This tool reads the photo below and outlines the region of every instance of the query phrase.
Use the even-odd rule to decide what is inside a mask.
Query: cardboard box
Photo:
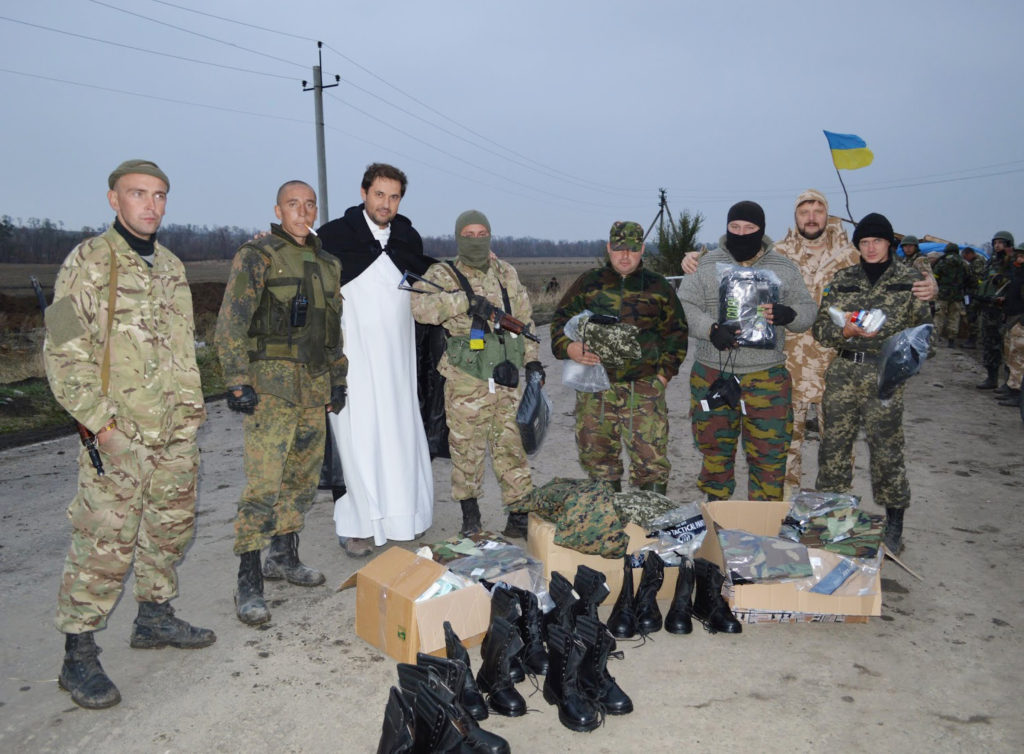
[[[415,663],[417,651],[443,655],[445,647],[443,623],[447,619],[467,647],[480,643],[489,624],[490,598],[484,587],[478,584],[418,603],[416,599],[446,571],[445,567],[395,545],[372,560],[341,584],[339,590],[356,586],[356,634],[393,658],[401,662]]]
[[[602,606],[612,606],[621,591],[623,576],[623,560],[619,558],[605,558],[595,555],[588,555],[554,544],[555,525],[532,513],[529,517],[527,547],[527,553],[544,564],[544,578],[549,583],[552,572],[558,571],[572,583],[578,566],[582,564],[605,574],[610,592]],[[629,536],[629,553],[639,549],[648,541],[645,530],[633,523],[627,525],[626,531]],[[677,575],[677,568],[665,568],[665,580],[659,593],[659,600],[671,600],[674,593]],[[638,568],[633,573],[634,589],[638,586],[643,570]]]
[[[773,615],[778,616],[773,622],[838,622],[834,620],[817,619],[813,616],[881,616],[882,593],[880,573],[876,573],[872,581],[872,594],[860,596],[827,595],[798,590],[794,583],[734,585],[724,592],[734,612],[747,615],[747,623],[758,623]],[[740,529],[764,536],[775,536],[790,507],[789,503],[777,501],[714,501],[702,504],[702,511],[708,527],[708,533],[697,555],[715,563],[724,569],[724,557],[712,523],[716,521],[722,528]],[[811,555],[817,554],[826,559],[834,557],[830,552],[809,548]]]

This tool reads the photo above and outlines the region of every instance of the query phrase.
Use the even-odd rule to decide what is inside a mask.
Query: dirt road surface
[[[884,614],[866,624],[747,626],[739,636],[654,634],[643,647],[620,641],[625,657],[610,669],[635,702],[634,714],[609,718],[590,734],[570,733],[538,692],[528,697],[529,714],[515,720],[492,715],[483,725],[508,739],[515,752],[828,751],[1018,752],[1024,749],[1019,687],[1024,674],[1021,544],[1024,539],[1021,417],[973,387],[981,374],[971,353],[941,348],[908,390],[906,425],[913,504],[907,516],[905,561],[925,577],[921,583],[890,562],[883,568]],[[181,596],[173,603],[180,616],[217,631],[217,644],[200,651],[130,649],[127,642],[135,612],[130,583],[106,630],[98,634],[103,665],[123,693],[123,703],[106,711],[80,710],[56,684],[64,643],[52,625],[56,589],[69,535],[64,509],[75,491],[76,438],[65,438],[0,452],[0,752],[375,752],[389,686],[396,683],[395,663],[353,634],[355,593],[334,588],[359,565],[337,547],[329,503],[315,504],[301,538],[303,559],[328,573],[328,584],[313,590],[267,583],[273,621],[257,630],[235,619],[232,597],[238,560],[232,555],[232,520],[242,483],[241,418],[214,402],[200,438],[203,453],[196,538],[180,568]],[[548,355],[549,393],[555,404],[554,425],[542,451],[532,461],[535,482],[580,475],[572,435],[573,394],[560,385],[561,368]],[[673,467],[670,494],[681,501],[696,499],[697,456],[689,433],[687,367],[669,386]],[[459,525],[458,505],[449,500],[449,463],[435,460],[436,524],[417,545],[454,535]],[[858,443],[855,490],[872,512],[866,446]],[[489,472],[483,507],[485,527],[500,528],[504,519]],[[814,484],[817,444],[809,443],[804,484]],[[746,496],[745,467],[740,464],[737,498]]]

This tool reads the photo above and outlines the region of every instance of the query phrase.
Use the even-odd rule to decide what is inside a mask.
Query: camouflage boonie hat
[[[641,250],[643,246],[644,231],[640,224],[630,221],[616,221],[611,228],[609,236],[609,242],[611,249],[617,251],[626,250],[637,252]]]
[[[590,317],[582,317],[579,324],[584,348],[598,355],[605,366],[616,367],[624,366],[628,361],[640,359],[642,354],[639,338],[639,327],[630,323],[599,324],[590,322]]]

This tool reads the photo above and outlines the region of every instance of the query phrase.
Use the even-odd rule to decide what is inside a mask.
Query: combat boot
[[[130,642],[132,648],[152,648],[156,649],[168,646],[187,649],[203,648],[216,642],[216,634],[210,629],[196,627],[175,616],[174,611],[169,603],[140,602],[138,606],[138,614],[134,622]]]
[[[605,574],[585,565],[579,565],[573,583],[574,590],[580,598],[573,609],[574,616],[586,615],[596,620],[598,619],[598,607],[610,593]]]
[[[519,600],[521,612],[519,623],[519,633],[525,644],[521,660],[525,670],[536,675],[545,675],[548,668],[548,656],[543,640],[543,615],[536,595],[531,591],[510,585],[510,590]]]
[[[631,558],[628,554],[624,556],[624,566],[622,586],[618,597],[608,618],[607,625],[614,638],[621,639],[631,638],[637,634],[637,621],[635,611],[633,571]]]
[[[904,549],[902,538],[903,523],[905,508],[890,507],[886,507],[886,511],[887,517],[883,537],[883,542],[891,553],[898,556]]]
[[[121,700],[121,696],[117,688],[105,673],[98,659],[101,650],[95,643],[93,632],[86,632],[79,634],[65,634],[65,657],[58,679],[59,687],[69,692],[73,701],[78,705],[87,709],[101,709],[117,705]]]
[[[694,560],[695,591],[692,616],[697,618],[709,632],[742,633],[742,626],[731,611],[721,592],[724,581],[724,576],[718,566],[702,558]]]
[[[676,586],[672,602],[665,618],[664,628],[667,632],[680,635],[692,633],[692,594],[694,583],[694,569],[693,562],[685,556],[679,564]]]
[[[638,489],[642,491],[650,491],[662,495],[667,495],[667,482],[647,482],[640,485]]]
[[[483,581],[485,588],[489,589],[491,598],[490,607],[490,622],[487,632],[482,641],[481,652],[484,653],[491,636],[493,623],[496,617],[501,616],[519,633],[521,610],[518,598],[505,587]],[[510,660],[510,672],[513,683],[519,683],[525,679],[525,671],[520,653],[516,652]]]
[[[462,525],[460,531],[460,535],[464,537],[479,533],[482,529],[481,516],[477,498],[473,497],[462,500],[460,502],[462,513]]]
[[[572,633],[557,625],[551,625],[549,635],[549,670],[543,686],[543,696],[547,703],[558,706],[560,723],[571,730],[579,732],[590,732],[601,724],[600,710],[594,702],[590,700],[580,687],[580,667],[586,651],[584,644]]]
[[[382,732],[377,751],[378,754],[412,754],[413,750],[415,731],[415,716],[411,706],[396,687],[392,686],[390,690],[382,727]]]
[[[994,397],[999,397],[1007,395],[1011,392],[1011,389],[1005,381],[1004,383],[995,388],[994,393]]]
[[[976,385],[976,388],[982,390],[992,390],[996,388],[998,384],[998,367],[989,367],[987,370],[987,377],[983,382]]]
[[[449,659],[458,660],[466,666],[466,674],[459,700],[475,720],[482,720],[488,717],[487,704],[476,683],[471,667],[469,654],[451,625],[449,621],[444,621],[443,626],[445,636],[446,654]]]
[[[616,715],[628,714],[633,711],[633,704],[630,698],[621,688],[607,671],[607,663],[610,656],[622,659],[622,652],[615,652],[616,642],[604,625],[588,616],[580,616],[577,622],[577,636],[587,649],[580,667],[580,685],[587,697],[598,703],[607,714]]]
[[[528,513],[509,513],[507,517],[506,525],[502,533],[506,537],[512,539],[527,539],[528,529]]]
[[[554,603],[554,608],[544,616],[544,627],[545,639],[552,625],[560,625],[567,631],[571,633],[574,628],[574,617],[577,604],[580,598],[569,581],[559,571],[553,571],[551,577],[548,588],[549,595]]]
[[[429,685],[425,685],[416,695],[413,705],[415,720],[414,752],[437,753],[453,753],[463,751],[466,740],[465,732],[459,726],[457,713]]]
[[[657,601],[657,594],[663,584],[664,576],[664,562],[656,552],[650,551],[645,556],[640,584],[637,589],[635,601],[635,612],[638,630],[642,636],[661,630],[663,622],[661,613]]]
[[[263,565],[262,574],[264,578],[272,580],[285,579],[290,583],[295,585],[310,587],[321,585],[325,582],[325,576],[320,572],[303,564],[299,559],[298,552],[299,537],[297,531],[286,534],[273,536],[267,556]]]
[[[997,404],[1004,406],[1019,407],[1021,403],[1021,390],[1011,388],[1003,399],[999,400]]]
[[[510,672],[510,662],[512,657],[517,656],[524,646],[523,642],[516,628],[502,617],[496,616],[492,618],[488,633],[489,639],[487,646],[482,649],[482,662],[476,678],[478,686],[487,696],[488,703],[491,709],[498,714],[509,717],[523,716],[527,710],[524,698],[514,687]]]
[[[237,590],[234,596],[237,616],[242,622],[252,626],[264,623],[270,620],[271,615],[264,599],[263,590],[263,579],[260,564],[260,554],[259,549],[241,554],[238,576]]]

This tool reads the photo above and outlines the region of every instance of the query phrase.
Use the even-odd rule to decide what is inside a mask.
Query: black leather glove
[[[712,344],[720,351],[728,350],[737,347],[737,338],[739,330],[738,326],[728,326],[715,323],[711,328],[709,338]]]
[[[485,297],[475,294],[469,297],[468,313],[472,316],[481,318],[487,321],[491,320],[496,309]]]
[[[246,414],[253,414],[259,402],[259,397],[251,385],[237,385],[229,388],[227,403],[230,410]],[[241,391],[241,395],[236,396],[234,391]]]
[[[330,397],[329,410],[336,415],[345,407],[347,396],[347,389],[345,385],[337,385],[332,387]]]
[[[539,374],[541,384],[543,385],[546,380],[546,373],[540,361],[532,361],[525,364],[526,383],[529,383],[533,374]]]
[[[791,323],[796,318],[796,311],[792,308],[785,305],[776,303],[772,305],[773,324],[777,326],[785,326]]]

